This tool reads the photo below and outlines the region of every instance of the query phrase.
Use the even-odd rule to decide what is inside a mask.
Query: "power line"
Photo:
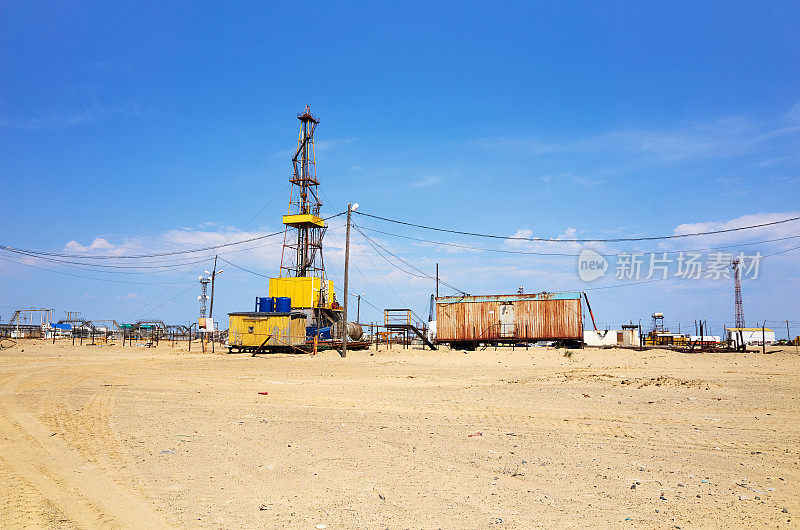
[[[137,259],[155,257],[169,256],[199,252],[218,249],[251,242],[283,234],[284,230],[243,240],[205,247],[176,251],[157,253],[134,255],[85,255],[58,253],[25,249],[18,249],[5,245],[0,245],[0,250],[19,251],[39,255],[71,258],[92,259]],[[338,217],[347,212],[340,212],[340,213],[324,218],[323,221]]]
[[[679,275],[675,275],[673,276],[669,276],[665,278],[659,278],[613,285],[579,289],[582,291],[598,290],[615,288],[648,283],[673,279],[683,277]],[[754,260],[785,253],[800,249],[800,245],[783,250],[757,257],[746,257],[743,259],[754,261]]]
[[[236,268],[249,273],[266,278],[270,278],[269,277],[268,275],[259,273],[246,268],[240,266],[230,261],[223,258],[219,258],[219,260],[228,264]]]
[[[21,251],[31,254],[71,258],[92,259],[137,259],[155,257],[169,256],[199,252],[227,247],[255,241],[282,234],[282,231],[251,238],[245,240],[206,247],[167,252],[136,255],[85,255],[58,253],[49,252],[26,249],[17,249],[4,245],[0,245],[0,250],[16,251]]]
[[[203,262],[208,260],[206,258],[189,261],[160,265],[135,265],[131,266],[119,265],[109,265],[78,262],[42,256],[28,254],[23,252],[9,251],[25,257],[50,263],[63,264],[63,266],[80,270],[84,270],[108,274],[150,274],[157,273],[174,272],[176,268],[181,268],[186,266]],[[147,269],[134,271],[122,270],[106,270],[109,269]]]
[[[615,242],[636,241],[663,240],[698,236],[732,232],[770,226],[800,220],[800,216],[759,224],[720,230],[663,236],[635,237],[631,238],[593,239],[559,239],[532,237],[510,236],[469,232],[435,227],[417,224],[388,218],[371,214],[361,211],[355,211],[356,214],[388,222],[430,230],[471,236],[489,238],[509,240],[517,240],[539,242],[556,242],[560,243],[579,242]]]
[[[257,272],[238,265],[222,258],[218,259],[236,268],[249,273],[261,277],[268,278],[271,276]],[[379,311],[381,310],[371,303],[364,297],[362,295],[362,301],[363,301],[375,309]],[[354,298],[358,296],[354,294],[349,295]],[[341,288],[334,287],[340,290],[341,292]]]
[[[165,305],[173,301],[191,289],[195,287],[194,282],[191,282],[185,289],[181,291],[173,297],[157,306],[154,308],[149,310],[150,315],[151,314]],[[138,311],[134,316],[139,313]]]
[[[356,229],[379,254],[388,262],[400,270],[414,276],[430,279],[436,281],[435,277],[429,274],[404,260],[376,242],[375,242],[360,230],[358,226],[355,226]],[[399,261],[421,274],[421,276],[409,272],[401,268],[380,253],[376,246],[379,247]],[[449,283],[439,279],[439,283],[444,285],[462,294],[467,294],[466,291],[460,289]]]
[[[416,277],[424,277],[417,274],[412,273],[398,266],[381,253],[375,245],[376,245],[395,258],[419,272],[427,278],[434,279],[430,275],[408,263],[386,249],[364,234],[361,230],[359,226],[354,224],[355,229],[371,244],[377,253],[393,266],[406,273]],[[610,289],[674,279],[682,276],[675,275],[670,277],[638,281],[606,286],[588,287],[576,290],[578,291],[589,291]],[[786,249],[757,257],[745,257],[746,260],[754,260],[785,253],[800,249],[800,245]],[[445,282],[440,279],[439,282],[461,293],[466,295],[467,293]]]
[[[214,253],[201,256],[189,256],[167,261],[161,260],[143,262],[146,264],[136,265],[106,264],[86,262],[77,262],[31,254],[17,249],[0,248],[1,251],[9,252],[22,255],[34,259],[45,260],[53,262],[78,264],[89,268],[84,270],[94,270],[98,272],[109,272],[103,270],[107,268],[118,269],[147,269],[170,268],[179,267],[183,265],[193,264],[202,262],[214,257]],[[221,255],[239,253],[280,244],[280,241],[217,253]]]
[[[220,248],[239,244],[243,242],[248,242],[257,239],[263,239],[267,237],[270,237],[284,233],[283,231],[266,235],[258,238],[254,238],[240,242],[227,242],[226,244],[213,247],[216,248]],[[243,225],[236,230],[240,232],[245,225],[250,222],[278,196],[276,193],[268,202],[257,214],[252,217]],[[154,300],[160,298],[162,296],[178,283],[177,280],[174,284],[168,287],[156,296]],[[152,301],[142,306],[133,316],[135,316],[143,311]],[[325,219],[335,218],[347,212],[340,212],[339,214],[333,215]]]
[[[256,272],[246,268],[240,266],[234,263],[223,258],[219,258],[219,260],[229,264],[230,265],[234,267],[249,273],[263,277],[267,278],[271,277],[270,276]],[[337,228],[343,226],[344,225],[340,225],[340,226],[335,228]]]
[[[29,264],[6,258],[0,257],[1,260],[13,263],[27,267],[54,273],[73,277],[113,283],[131,284],[138,285],[163,285],[171,283],[169,282],[137,282],[94,277],[74,274],[66,272],[50,269]]]
[[[385,275],[382,274],[368,253],[364,252],[361,246],[354,240],[353,242],[363,254],[368,259],[376,273],[384,282],[389,289],[395,296],[403,306],[407,305],[405,302],[393,288],[386,279]],[[369,279],[360,269],[353,259],[351,262],[355,268],[361,275],[372,287],[375,292],[386,302],[387,306],[391,305],[387,298],[383,294]],[[334,244],[338,244],[335,241]],[[331,238],[330,234],[328,237]]]
[[[453,243],[414,237],[388,232],[373,228],[353,223],[353,225],[369,231],[400,238],[427,243],[448,246],[467,250],[483,252],[491,252],[524,255],[558,256],[573,257],[580,257],[579,253],[540,252],[534,251],[521,251],[475,247]],[[800,235],[779,238],[738,244],[734,244],[717,247],[710,247],[702,249],[693,249],[681,250],[648,252],[654,254],[676,254],[686,252],[699,252],[768,243],[800,238]],[[612,257],[617,254],[599,254],[605,257]]]
[[[234,233],[229,235],[226,241],[226,245],[230,243],[230,239],[237,233],[240,233],[242,229],[260,214],[268,206],[274,201],[283,190],[283,187],[279,192],[274,195],[257,213],[236,229]],[[152,300],[147,302],[136,311],[133,316],[140,314],[144,309],[146,307],[162,296],[176,285],[180,279],[180,278],[173,284],[165,289]],[[171,299],[170,300],[174,300],[178,296],[184,292],[188,291],[188,288],[183,291]],[[151,313],[164,305],[163,303],[156,308],[150,310]],[[208,258],[210,261],[210,256]]]
[[[237,229],[236,233],[240,232],[251,222],[259,215],[279,196],[285,191],[289,184],[284,184],[272,198],[255,214]]]

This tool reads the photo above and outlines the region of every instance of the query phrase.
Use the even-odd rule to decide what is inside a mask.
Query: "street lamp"
[[[360,322],[360,301],[361,297],[365,295],[365,293],[362,293],[358,295],[357,296],[358,301],[357,306],[357,316],[356,323],[359,324]]]

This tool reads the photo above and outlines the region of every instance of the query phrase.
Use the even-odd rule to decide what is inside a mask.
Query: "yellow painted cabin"
[[[240,350],[254,350],[262,346],[266,349],[291,349],[306,344],[306,315],[300,312],[284,313],[266,313],[238,312],[229,314],[229,334],[228,343],[230,348]]]

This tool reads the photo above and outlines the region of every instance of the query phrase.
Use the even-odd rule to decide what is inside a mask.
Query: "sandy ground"
[[[540,348],[473,352],[405,350],[351,352],[345,360],[332,351],[313,356],[200,354],[162,344],[159,348],[55,345],[42,341],[22,341],[0,353],[0,527],[189,527],[406,528],[629,527],[793,527],[800,521],[800,355],[787,351],[770,354],[681,354],[664,351],[580,350],[567,357],[562,350]]]

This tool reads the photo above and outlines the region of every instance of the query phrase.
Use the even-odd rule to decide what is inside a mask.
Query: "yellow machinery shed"
[[[269,278],[269,297],[286,297],[291,298],[291,302],[292,308],[315,308],[322,307],[328,309],[332,307],[334,285],[332,280],[325,280],[325,285],[320,277],[286,277],[282,278]],[[320,294],[323,284],[326,288],[326,292],[324,298],[324,303],[320,306]]]
[[[285,350],[294,351],[304,346],[306,342],[306,316],[303,312],[280,313],[269,313],[238,312],[229,314],[229,350],[246,351],[255,351],[260,348],[267,351]]]

